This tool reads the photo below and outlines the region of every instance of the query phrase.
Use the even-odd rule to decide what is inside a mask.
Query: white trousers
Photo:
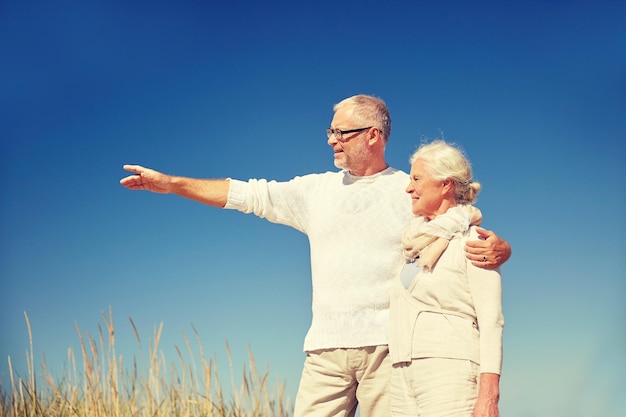
[[[389,417],[390,409],[389,384],[391,375],[391,364],[387,345],[385,345],[359,348],[319,350],[307,353],[299,388],[295,403],[294,417],[354,417],[358,404],[361,417]]]
[[[399,417],[471,417],[477,397],[478,387],[479,366],[469,360],[438,358],[423,358],[393,365],[391,381],[391,416]]]

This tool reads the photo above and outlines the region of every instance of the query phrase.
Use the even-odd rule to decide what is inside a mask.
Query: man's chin
[[[335,168],[336,167],[340,169],[348,169],[347,166],[345,159],[341,158],[335,158],[334,161]]]

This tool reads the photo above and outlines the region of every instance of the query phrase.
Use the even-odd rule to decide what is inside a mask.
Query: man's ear
[[[369,129],[368,134],[369,136],[368,141],[370,145],[374,144],[378,141],[382,140],[382,136],[379,128],[375,127],[373,127]]]

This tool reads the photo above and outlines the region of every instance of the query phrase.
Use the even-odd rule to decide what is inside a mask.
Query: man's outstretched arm
[[[479,240],[467,241],[465,248],[466,256],[475,266],[483,268],[492,269],[499,267],[507,261],[511,255],[511,248],[508,242],[498,237],[494,232],[478,227],[476,229],[481,239]]]
[[[124,170],[135,173],[120,180],[121,185],[131,190],[145,190],[157,193],[166,194],[173,194],[200,202],[209,205],[222,208],[226,205],[230,184],[230,180],[226,179],[199,179],[167,175],[157,171],[137,165],[124,165]]]

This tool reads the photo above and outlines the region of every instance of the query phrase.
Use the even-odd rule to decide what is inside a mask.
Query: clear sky
[[[124,163],[140,164],[174,174],[201,177],[288,179],[296,175],[335,169],[324,132],[332,117],[332,105],[353,93],[378,95],[389,104],[394,126],[387,152],[390,165],[408,170],[408,156],[422,141],[442,136],[464,147],[484,188],[478,202],[486,226],[511,242],[514,255],[504,267],[505,354],[500,412],[507,417],[610,417],[626,414],[625,236],[626,124],[626,3],[622,1],[526,1],[522,2],[408,1],[83,1],[28,2],[5,0],[0,3],[0,177],[3,183],[0,204],[0,373],[6,383],[8,355],[23,370],[28,342],[24,311],[30,315],[37,361],[44,352],[50,369],[62,371],[70,345],[79,352],[76,326],[95,335],[103,321],[101,312],[113,308],[118,354],[130,357],[139,350],[128,317],[133,318],[146,347],[155,326],[164,323],[161,345],[168,362],[178,362],[175,350],[196,327],[208,353],[224,359],[226,338],[237,361],[243,361],[249,344],[261,369],[268,365],[272,376],[286,381],[287,394],[294,397],[303,360],[302,343],[310,321],[310,273],[307,238],[295,230],[240,213],[207,207],[181,198],[127,190],[119,184]]]

